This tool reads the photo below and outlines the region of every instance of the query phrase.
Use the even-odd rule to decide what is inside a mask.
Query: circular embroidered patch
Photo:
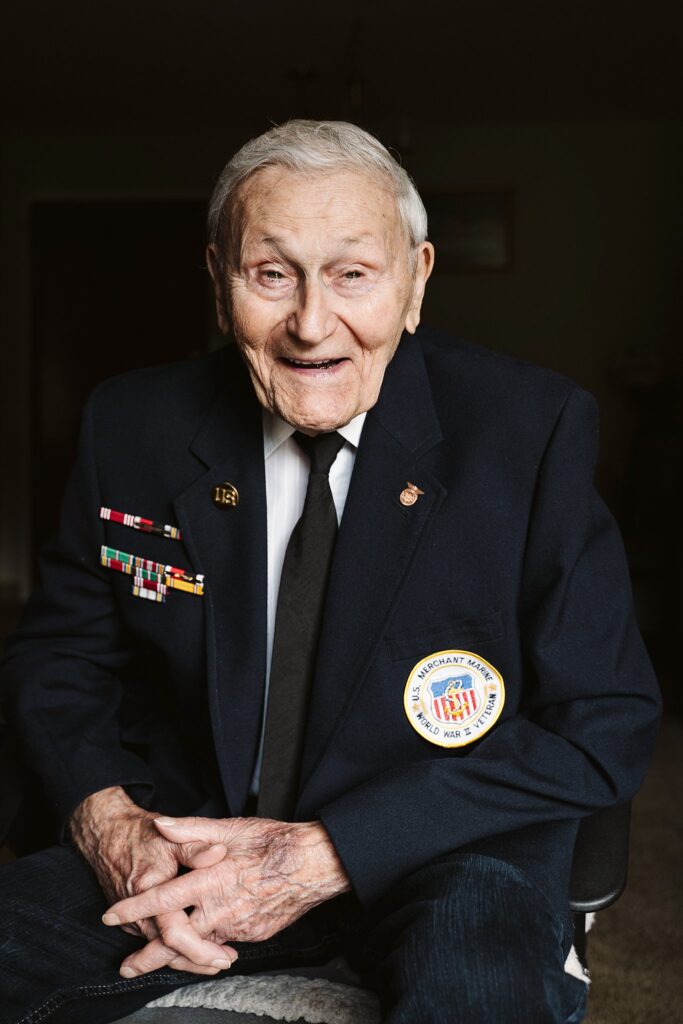
[[[444,650],[429,655],[417,663],[410,674],[404,692],[404,706],[406,715],[412,727],[427,741],[443,747],[458,747],[476,741],[496,723],[506,699],[502,675],[489,662],[472,652],[461,650]]]

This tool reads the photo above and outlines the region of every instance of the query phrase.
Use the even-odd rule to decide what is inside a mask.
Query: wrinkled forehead
[[[228,259],[236,258],[248,248],[274,237],[320,246],[350,243],[356,239],[364,244],[379,246],[392,255],[398,253],[407,245],[394,192],[388,179],[351,169],[306,173],[295,171],[279,166],[270,166],[254,173],[240,186],[228,212],[230,231]]]

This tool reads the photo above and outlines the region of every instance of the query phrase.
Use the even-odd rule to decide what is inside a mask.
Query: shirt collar
[[[295,432],[295,428],[276,414],[263,408],[262,412],[264,447],[264,456],[266,460]],[[363,412],[355,417],[348,423],[338,429],[338,433],[350,444],[355,448],[358,447],[365,419],[367,413]]]

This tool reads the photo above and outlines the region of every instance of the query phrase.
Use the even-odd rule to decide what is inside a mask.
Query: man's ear
[[[417,253],[411,301],[406,315],[405,328],[410,334],[414,334],[420,322],[420,313],[427,281],[433,269],[435,256],[433,244],[424,241],[417,248]]]
[[[217,321],[219,329],[224,335],[230,332],[230,323],[227,309],[225,277],[221,269],[221,261],[216,244],[212,243],[207,246],[206,253],[206,262],[213,284],[215,297]]]

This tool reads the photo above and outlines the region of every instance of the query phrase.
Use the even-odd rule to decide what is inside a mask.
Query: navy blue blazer
[[[297,820],[322,819],[362,901],[369,905],[419,865],[456,849],[474,849],[518,863],[557,900],[564,896],[577,820],[598,808],[628,799],[642,782],[660,715],[657,685],[633,618],[627,568],[616,526],[591,485],[597,442],[596,406],[590,395],[556,374],[421,328],[415,337],[404,336],[364,426],[335,553],[305,744]],[[166,813],[239,814],[245,805],[261,727],[266,639],[266,506],[260,409],[238,354],[232,347],[189,362],[131,373],[98,387],[85,409],[78,459],[67,491],[58,539],[43,553],[41,583],[8,650],[1,681],[4,704],[63,821],[88,793],[116,784],[127,785],[139,801]],[[443,747],[409,721],[403,694],[414,665],[443,650],[465,650],[491,664],[504,679],[505,701],[495,725],[458,747]],[[101,544],[206,575],[204,597],[173,591],[164,605],[131,596],[131,578],[99,565]],[[98,518],[100,505],[181,527],[182,541],[146,534]],[[211,499],[212,487],[227,481],[238,487],[238,506],[219,509]],[[423,492],[411,506],[399,500],[409,481]]]

